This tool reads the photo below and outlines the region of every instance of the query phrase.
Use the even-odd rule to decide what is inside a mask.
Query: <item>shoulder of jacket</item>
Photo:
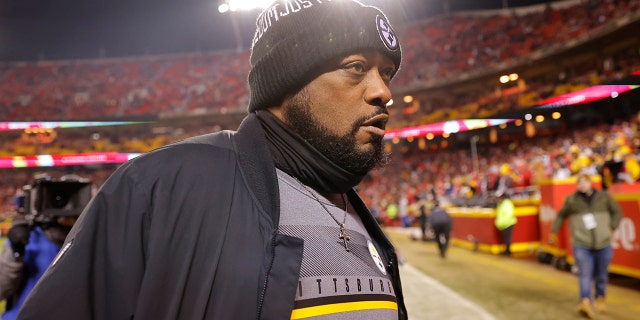
[[[191,137],[175,143],[175,145],[192,145],[205,144],[217,146],[225,146],[230,145],[231,141],[235,135],[235,131],[224,130],[216,132],[197,136]]]
[[[143,154],[131,160],[122,166],[122,170],[128,167],[132,171],[131,175],[145,181],[151,180],[155,177],[174,175],[181,171],[183,175],[191,172],[194,174],[203,174],[199,169],[208,168],[207,172],[212,172],[214,168],[227,168],[222,170],[228,170],[228,166],[224,165],[237,161],[237,156],[232,145],[231,140],[233,136],[233,132],[220,132],[193,137],[181,141],[166,145]]]
[[[198,150],[206,151],[204,150],[228,149],[232,149],[232,145],[231,141],[233,138],[234,132],[230,131],[221,131],[218,132],[192,137],[163,146],[143,154],[139,159],[143,159],[146,157],[177,157],[191,151]]]

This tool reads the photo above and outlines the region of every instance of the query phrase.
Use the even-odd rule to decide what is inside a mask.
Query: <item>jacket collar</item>
[[[280,206],[278,181],[274,163],[267,145],[265,134],[261,125],[255,114],[251,113],[244,118],[232,140],[235,150],[238,155],[240,166],[250,190],[257,199],[262,209],[269,214],[273,223],[273,227],[277,228],[279,221],[279,214]]]

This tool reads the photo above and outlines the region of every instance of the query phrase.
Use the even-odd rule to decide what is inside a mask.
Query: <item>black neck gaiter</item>
[[[364,176],[349,172],[335,164],[277,118],[270,111],[258,110],[256,114],[265,132],[267,142],[277,168],[298,179],[303,183],[321,192],[334,193],[343,193],[360,183]]]

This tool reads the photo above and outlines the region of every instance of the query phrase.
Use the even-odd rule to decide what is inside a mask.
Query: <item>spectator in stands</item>
[[[298,319],[302,308],[314,307],[330,317],[392,319],[407,319],[400,284],[397,255],[354,189],[371,169],[385,161],[382,142],[388,115],[386,107],[392,96],[388,86],[401,64],[401,51],[395,34],[383,12],[355,1],[313,1],[295,11],[288,11],[293,2],[278,0],[258,16],[251,57],[249,114],[236,132],[225,131],[191,138],[138,157],[120,167],[102,187],[68,237],[63,254],[45,274],[21,309],[20,319]],[[334,288],[332,278],[340,278],[349,283],[371,280],[386,284],[359,294],[340,285],[336,290],[315,290],[319,285]],[[333,303],[354,307],[335,315]],[[366,300],[366,305],[343,303]],[[73,301],[73,308],[60,307]]]
[[[510,195],[510,191],[501,192],[500,191],[495,194],[498,198],[498,203],[496,207],[496,215],[494,223],[496,227],[502,234],[505,250],[500,254],[508,256],[512,255],[511,249],[513,230],[517,223],[517,219],[515,213],[515,207]]]
[[[493,189],[497,195],[499,193],[503,194],[507,192],[507,190],[511,190],[513,188],[514,184],[513,180],[511,176],[511,169],[509,164],[505,163],[500,166],[499,171],[499,175],[494,182],[492,187],[492,191]]]
[[[557,243],[557,233],[566,218],[570,218],[569,227],[575,261],[578,268],[580,303],[577,311],[592,319],[595,315],[592,305],[592,281],[595,281],[595,308],[601,312],[606,312],[607,308],[605,303],[606,291],[608,280],[608,270],[613,254],[611,239],[613,233],[620,223],[623,214],[618,204],[607,191],[594,190],[590,176],[584,174],[579,174],[577,180],[577,191],[566,198],[562,207],[559,211],[551,230],[549,243]]]
[[[439,253],[441,258],[445,258],[447,249],[449,244],[450,234],[452,230],[453,225],[453,221],[449,215],[445,210],[441,208],[438,201],[434,201],[434,206],[431,211],[429,217],[429,227],[433,230],[434,234],[434,239],[438,245]]]

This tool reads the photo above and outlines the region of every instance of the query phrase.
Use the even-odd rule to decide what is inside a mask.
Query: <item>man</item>
[[[351,0],[317,1],[277,1],[259,15],[252,48],[249,82],[251,91],[250,112],[236,132],[222,132],[196,137],[154,151],[124,164],[102,187],[69,235],[57,261],[53,263],[25,303],[19,319],[295,319],[311,317],[350,319],[407,319],[394,249],[353,189],[368,171],[385,160],[381,144],[388,116],[386,106],[391,97],[388,85],[402,61],[398,40],[383,12]]]
[[[513,202],[510,197],[509,192],[502,192],[500,191],[495,194],[498,198],[498,203],[496,207],[496,216],[494,222],[497,229],[501,232],[505,246],[505,250],[500,255],[511,256],[511,249],[513,230],[517,222],[517,218],[515,214],[515,207]]]
[[[595,307],[602,312],[606,311],[605,297],[608,280],[608,270],[613,254],[611,246],[611,236],[620,223],[623,214],[617,202],[605,191],[598,191],[593,188],[590,177],[585,174],[579,174],[577,180],[577,191],[566,198],[563,206],[560,210],[552,227],[549,241],[557,244],[557,233],[566,218],[570,218],[569,227],[571,235],[573,252],[578,272],[580,297],[581,301],[577,310],[591,319],[595,316],[591,301],[592,297],[591,293],[592,281],[595,280]]]
[[[429,224],[433,231],[435,240],[438,244],[438,247],[441,258],[446,258],[446,251],[448,247],[453,222],[449,214],[439,206],[439,202],[436,200],[429,216]]]

